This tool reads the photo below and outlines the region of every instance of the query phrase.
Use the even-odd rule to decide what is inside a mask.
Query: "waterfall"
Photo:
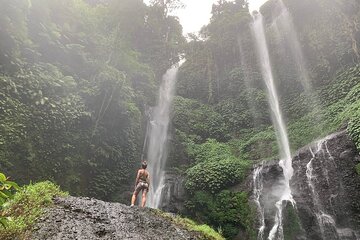
[[[258,231],[258,235],[257,240],[262,240],[263,238],[265,227],[265,212],[264,208],[261,204],[260,199],[263,189],[263,182],[262,175],[263,165],[261,164],[260,166],[256,168],[253,175],[254,193],[254,200],[256,204],[257,209],[259,213],[259,221],[260,225]]]
[[[303,88],[308,102],[307,106],[309,110],[320,112],[319,105],[320,107],[320,102],[318,97],[315,93],[312,84],[310,76],[306,66],[306,63],[297,32],[296,32],[292,17],[289,11],[283,2],[283,0],[279,0],[280,13],[278,17],[275,19],[273,24],[275,28],[276,34],[284,38],[287,43],[290,47],[290,51],[294,61],[294,64],[296,68],[297,76]],[[321,122],[321,114],[315,114],[316,121]]]
[[[147,206],[153,208],[159,208],[161,201],[161,196],[164,185],[165,168],[168,154],[168,131],[170,120],[170,114],[172,101],[174,96],[176,80],[178,69],[181,64],[180,62],[179,64],[171,68],[163,75],[158,98],[158,105],[152,109],[152,112],[149,123],[147,136],[148,140],[144,141],[147,143],[147,153],[148,169],[150,176],[150,189],[147,202]]]
[[[320,230],[322,239],[328,239],[326,235],[330,233],[332,237],[336,237],[336,239],[339,239],[337,231],[336,223],[334,219],[330,214],[326,213],[316,190],[315,184],[316,176],[313,168],[313,164],[316,159],[316,155],[321,154],[327,154],[332,161],[332,156],[327,146],[327,140],[331,138],[331,134],[330,136],[321,140],[317,142],[317,147],[315,153],[311,147],[309,147],[310,154],[311,152],[312,157],[306,166],[306,174],[308,185],[310,189],[312,198],[313,199],[314,209],[316,217]],[[323,176],[327,179],[327,183],[329,184],[328,173],[323,171]],[[324,165],[322,169],[326,168]],[[325,149],[322,147],[325,146]]]
[[[268,99],[272,114],[272,119],[276,134],[279,147],[280,159],[279,165],[282,167],[284,176],[284,182],[282,187],[282,191],[279,195],[279,201],[275,204],[276,210],[275,223],[270,232],[268,239],[283,239],[282,211],[283,205],[283,201],[289,201],[293,204],[295,204],[291,193],[290,184],[290,180],[293,174],[292,161],[287,132],[280,108],[279,103],[278,96],[275,85],[270,60],[264,28],[262,15],[259,13],[253,16],[254,20],[251,26],[255,40],[256,49],[257,49],[260,62],[262,75],[268,92]]]
[[[275,24],[288,42],[291,44],[291,52],[294,58],[295,62],[302,86],[306,92],[310,93],[313,91],[311,81],[308,70],[307,71],[305,59],[301,48],[299,39],[295,30],[295,26],[294,26],[292,18],[288,10],[284,4],[282,0],[279,0],[280,10],[280,14],[275,21]]]

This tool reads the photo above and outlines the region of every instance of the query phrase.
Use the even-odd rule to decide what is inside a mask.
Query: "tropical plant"
[[[8,217],[3,216],[3,210],[6,205],[10,199],[12,199],[14,196],[15,191],[20,189],[16,182],[12,182],[14,181],[9,181],[9,178],[7,177],[2,173],[0,173],[0,224],[4,227],[6,227],[8,225],[8,221],[9,221]]]

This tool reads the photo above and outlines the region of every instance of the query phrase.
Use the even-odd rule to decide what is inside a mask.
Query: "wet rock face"
[[[185,183],[185,179],[183,176],[173,173],[167,172],[165,176],[165,182],[166,184],[163,189],[162,192],[160,208],[161,209],[168,212],[176,213],[180,213],[184,211],[184,203],[186,199]]]
[[[265,237],[264,236],[268,236],[271,229],[275,224],[274,217],[276,214],[276,209],[275,205],[279,200],[279,192],[283,187],[283,180],[284,182],[283,172],[282,168],[279,166],[278,161],[270,161],[263,163],[260,172],[261,176],[257,179],[257,189],[259,196],[252,196],[259,199],[258,201],[262,208],[257,210],[262,211],[264,223],[259,222],[256,228],[260,229],[262,224],[264,224],[263,236],[263,240]],[[258,219],[262,218],[260,213]],[[253,185],[256,184],[253,181]]]
[[[198,239],[197,235],[188,231],[157,215],[151,209],[141,209],[137,207],[132,208],[118,203],[108,203],[98,200],[87,198],[81,198],[70,197],[55,199],[55,207],[47,210],[46,214],[39,220],[32,235],[31,239],[38,240],[65,240],[69,239],[84,240],[89,240],[104,239],[108,240],[117,239],[140,239],[144,240],[151,239]]]
[[[291,187],[297,206],[298,214],[302,227],[305,231],[308,239],[316,240],[319,239],[340,239],[353,240],[360,239],[360,179],[355,170],[355,165],[360,162],[360,156],[354,144],[345,132],[341,132],[329,136],[326,138],[303,148],[299,150],[293,159],[294,176],[291,181]]]
[[[299,150],[292,159],[293,163],[294,173],[290,183],[293,197],[296,203],[295,209],[289,202],[282,205],[282,221],[283,235],[278,239],[305,240],[360,240],[360,177],[356,172],[355,167],[360,161],[360,155],[351,139],[345,131],[333,134],[321,140],[315,142]],[[276,212],[276,203],[281,195],[283,179],[283,173],[277,161],[271,161],[259,165],[253,172],[252,197],[258,209],[258,239],[267,239],[273,226],[276,226],[275,218]]]

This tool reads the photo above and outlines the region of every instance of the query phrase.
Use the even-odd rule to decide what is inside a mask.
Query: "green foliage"
[[[205,143],[201,144],[188,144],[188,148],[187,151],[190,157],[194,159],[196,163],[199,163],[209,161],[215,162],[220,161],[224,159],[232,158],[233,156],[229,145],[224,143],[220,143],[218,142],[214,139],[208,139]]]
[[[247,129],[257,127],[264,125],[268,125],[270,121],[266,94],[258,89],[248,89],[245,91],[241,90],[241,93],[238,89],[234,97],[223,100],[219,102],[216,106],[216,111],[223,116],[230,131],[232,136],[238,137],[244,129]],[[232,90],[237,89],[232,87]]]
[[[223,117],[212,108],[197,101],[187,99],[180,97],[176,97],[174,100],[174,115],[173,122],[175,128],[185,133],[194,135],[198,135],[202,142],[208,138],[214,138],[220,141],[223,141],[229,138],[229,131]]]
[[[247,239],[255,239],[255,233],[253,229],[254,213],[249,204],[248,195],[244,192],[235,193],[225,190],[214,195],[203,191],[196,191],[192,198],[188,201],[186,205],[189,212],[194,214],[199,221],[205,222],[216,228],[221,229],[221,230],[226,238],[230,239],[236,236],[240,229],[243,233],[243,237],[247,236]]]
[[[159,210],[154,210],[156,214],[160,216],[170,220],[176,224],[181,226],[189,230],[190,231],[194,231],[200,233],[199,239],[210,240],[224,240],[223,236],[217,232],[212,228],[209,226],[205,224],[200,225],[190,219],[181,217],[177,215],[175,216],[171,214],[163,212]]]
[[[356,165],[355,168],[356,171],[359,176],[360,174],[360,163]]]
[[[58,1],[54,0],[18,0],[14,1],[1,1],[0,18],[0,168],[23,183],[48,179],[52,180],[75,195],[87,195],[109,200],[119,200],[118,196],[128,189],[137,162],[141,154],[145,106],[154,104],[159,80],[167,68],[177,61],[185,39],[182,35],[182,29],[177,19],[167,14],[166,9],[155,6],[147,6],[142,0],[99,1],[95,4],[88,4],[89,1],[81,0]]]
[[[358,149],[360,150],[360,101],[359,103],[360,95],[360,84],[357,84],[348,94],[344,100],[348,103],[353,103],[347,107],[343,113],[345,119],[347,118],[349,122],[348,125],[348,132],[352,139],[355,143]]]
[[[31,228],[37,219],[43,214],[44,208],[52,205],[52,201],[53,197],[58,196],[67,196],[67,193],[60,191],[59,187],[48,181],[22,187],[14,196],[12,200],[2,209],[2,214],[8,218],[9,220],[7,228],[0,231],[0,235],[1,239],[7,240],[14,239],[25,239],[27,235],[27,231],[31,230]]]
[[[68,174],[65,165],[63,153],[71,154],[77,144],[73,138],[74,136],[81,137],[77,130],[80,122],[88,115],[82,102],[79,96],[75,94],[76,84],[72,77],[62,75],[58,68],[50,64],[39,64],[29,68],[24,68],[13,77],[4,76],[0,76],[0,87],[2,91],[1,104],[0,111],[2,111],[0,129],[1,134],[0,141],[0,152],[3,152],[0,162],[3,168],[15,177],[23,179],[30,178],[36,180],[43,177],[49,179],[54,177],[60,179],[59,172],[62,171],[61,177]]]
[[[2,173],[0,173],[0,223],[2,227],[6,228],[8,224],[8,218],[3,216],[2,212],[8,203],[13,197],[14,195],[14,191],[19,190],[19,186],[14,182],[13,181],[9,181],[7,177]]]
[[[358,125],[358,100],[360,96],[359,90],[360,70],[359,66],[353,66],[345,69],[337,74],[329,85],[323,87],[316,90],[313,94],[317,96],[321,100],[321,104],[317,103],[318,105],[309,107],[309,100],[311,96],[307,96],[303,94],[292,97],[291,101],[285,104],[287,113],[290,119],[288,126],[288,132],[292,150],[296,150],[314,140],[322,137],[341,128],[345,125],[348,125],[348,132],[356,143],[358,135],[355,130]]]
[[[301,225],[300,220],[296,211],[298,211],[292,207],[290,204],[288,204],[283,211],[284,211],[284,216],[283,214],[284,220],[284,230],[283,228],[284,234],[284,239],[289,240],[296,238],[296,236],[300,235],[301,231]]]
[[[186,188],[190,191],[201,190],[205,190],[209,191],[213,193],[225,188],[233,185],[241,181],[245,178],[245,173],[249,166],[248,162],[242,161],[234,158],[232,159],[228,159],[222,160],[218,162],[206,162],[195,165],[197,166],[192,167],[187,170],[187,175]]]
[[[233,184],[241,182],[244,178],[249,166],[249,162],[240,159],[236,157],[230,152],[230,148],[228,145],[220,143],[210,139],[204,144],[193,146],[193,150],[190,155],[194,156],[197,164],[186,171],[187,176],[186,187],[191,192],[198,190],[206,190],[213,193]]]
[[[253,129],[248,133],[246,137],[238,141],[234,141],[235,145],[238,149],[239,153],[243,158],[255,160],[262,159],[267,159],[272,157],[276,157],[278,153],[278,147],[276,143],[276,138],[275,133],[272,127],[267,129],[259,132]]]

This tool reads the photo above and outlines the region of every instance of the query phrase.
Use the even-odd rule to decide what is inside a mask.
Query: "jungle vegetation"
[[[127,203],[141,155],[147,119],[146,110],[156,104],[157,92],[164,72],[182,57],[186,59],[179,72],[172,117],[170,152],[168,168],[179,172],[186,179],[187,198],[185,215],[220,230],[226,238],[231,238],[241,233],[249,239],[256,237],[253,226],[255,214],[246,191],[234,191],[232,187],[241,185],[254,163],[268,159],[277,159],[278,151],[265,91],[249,26],[252,20],[246,0],[220,0],[213,5],[210,23],[202,28],[198,35],[192,34],[184,37],[178,18],[172,15],[172,11],[182,5],[180,1],[174,0],[165,1],[155,0],[148,6],[141,0],[0,0],[0,170],[20,184],[48,180],[60,185],[62,189],[76,196],[90,196],[105,200]],[[265,17],[267,37],[282,109],[287,123],[291,147],[293,151],[314,140],[340,129],[346,129],[360,150],[360,3],[355,0],[283,0],[291,14],[303,53],[311,87],[311,94],[303,87],[292,51],[292,43],[274,31],[271,24],[278,14],[275,0],[269,0],[260,10]]]

